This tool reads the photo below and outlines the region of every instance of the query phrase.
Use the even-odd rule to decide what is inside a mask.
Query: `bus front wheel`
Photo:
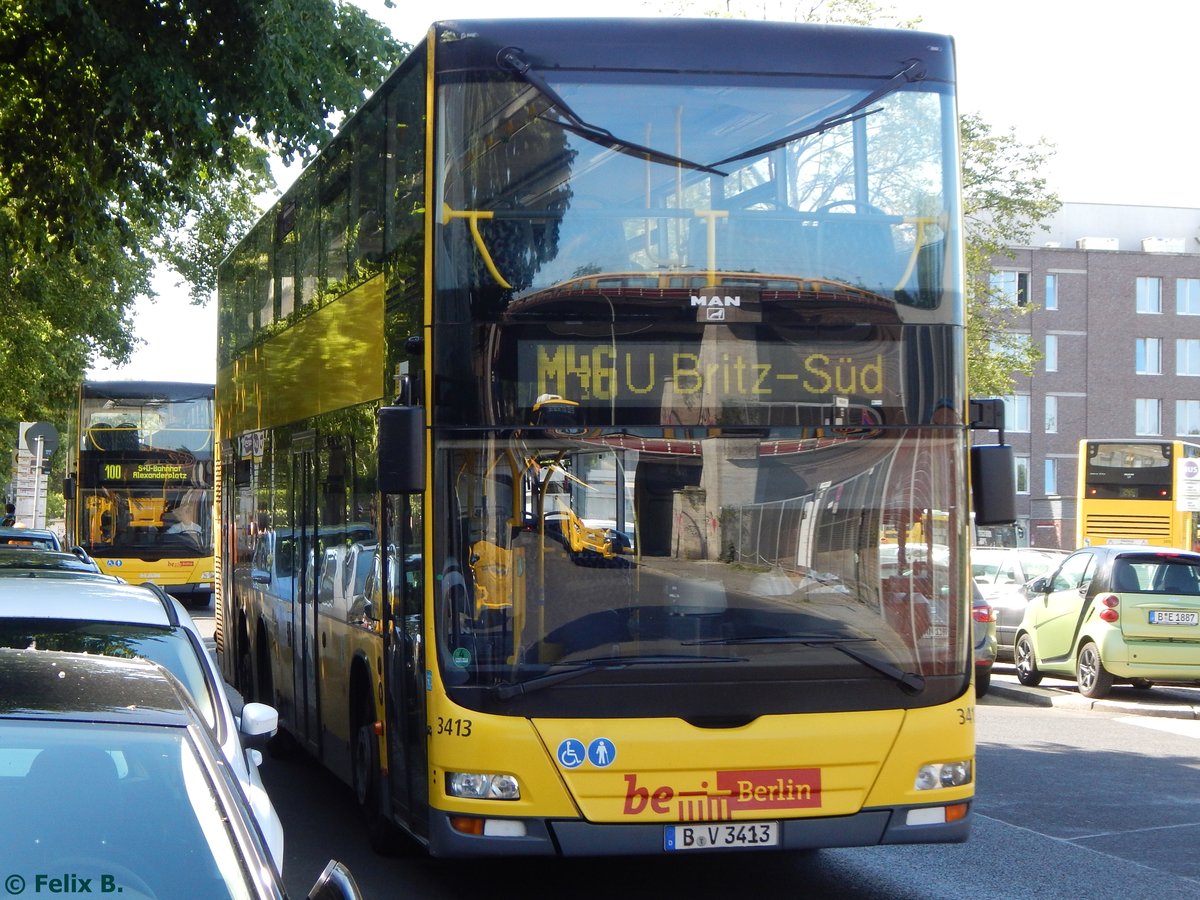
[[[354,743],[352,758],[353,772],[353,785],[356,799],[367,829],[369,844],[375,852],[385,855],[396,854],[396,832],[383,814],[381,800],[381,777],[378,743],[375,727],[374,709],[369,699],[364,697],[357,702],[353,731]]]

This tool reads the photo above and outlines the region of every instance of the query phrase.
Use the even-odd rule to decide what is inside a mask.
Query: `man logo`
[[[723,308],[728,307],[741,307],[741,296],[728,296],[722,297],[718,296],[710,297],[691,295],[690,300],[693,307]]]
[[[720,308],[706,308],[706,320],[711,322],[724,321],[726,320],[726,309],[722,307]]]

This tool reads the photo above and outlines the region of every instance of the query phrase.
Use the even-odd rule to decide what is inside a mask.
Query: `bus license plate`
[[[1200,612],[1193,611],[1151,610],[1149,614],[1149,624],[1194,626],[1200,623]]]
[[[665,826],[665,851],[702,850],[729,848],[777,847],[779,843],[779,822],[724,822]]]

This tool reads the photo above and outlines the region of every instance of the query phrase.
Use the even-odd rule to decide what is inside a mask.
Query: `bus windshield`
[[[79,409],[78,486],[78,543],[95,556],[149,558],[211,556],[213,544],[212,501],[212,452],[213,426],[211,385],[188,397],[152,392],[85,390]]]
[[[954,220],[953,107],[935,85],[790,77],[639,76],[639,103],[628,103],[625,74],[556,70],[533,78],[466,78],[443,86],[442,238],[435,253],[440,319],[435,321],[437,480],[445,485],[435,539],[443,677],[461,704],[526,703],[546,715],[571,709],[561,697],[604,685],[645,715],[675,710],[692,683],[691,715],[746,712],[746,694],[722,688],[753,679],[758,713],[942,702],[960,691],[968,668],[960,579],[964,509],[961,432],[940,430],[934,409],[962,409],[955,363],[961,338],[945,229]]]
[[[643,287],[657,287],[656,275],[750,273],[822,279],[871,290],[907,306],[931,307],[941,301],[949,223],[956,219],[943,162],[953,126],[952,104],[931,85],[894,91],[860,108],[881,86],[872,80],[749,78],[637,75],[639,101],[629,104],[627,74],[547,72],[550,94],[523,80],[471,80],[442,90],[447,129],[442,178],[445,220],[456,237],[450,252],[478,284],[535,292],[580,276],[601,274]]]

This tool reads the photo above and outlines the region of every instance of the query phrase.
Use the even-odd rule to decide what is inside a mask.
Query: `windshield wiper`
[[[847,645],[854,643],[875,643],[875,638],[851,638],[823,635],[783,634],[779,635],[759,635],[691,641],[686,645],[788,644],[800,644],[808,646],[830,646],[866,666],[890,678],[912,693],[918,693],[924,690],[925,678],[917,673],[907,672],[890,662],[864,654]]]
[[[744,662],[749,661],[744,657],[716,656],[700,656],[685,654],[659,654],[657,655],[597,657],[587,659],[558,671],[554,671],[520,682],[508,682],[492,685],[491,691],[497,699],[508,700],[520,695],[524,695],[568,681],[590,672],[601,670],[612,670],[645,665],[661,665],[700,662],[701,663]]]
[[[591,124],[582,119],[572,108],[522,56],[518,48],[506,47],[497,54],[497,62],[502,69],[513,72],[544,96],[566,121],[559,123],[562,127],[586,139],[620,152],[659,162],[723,176],[728,174],[717,169],[639,144],[619,138],[606,129]]]
[[[922,80],[925,75],[924,65],[918,60],[913,60],[880,87],[849,107],[827,117],[811,127],[782,137],[720,160],[711,165],[718,166],[766,153],[793,142],[869,115],[879,110],[867,110],[866,107],[911,82]]]

